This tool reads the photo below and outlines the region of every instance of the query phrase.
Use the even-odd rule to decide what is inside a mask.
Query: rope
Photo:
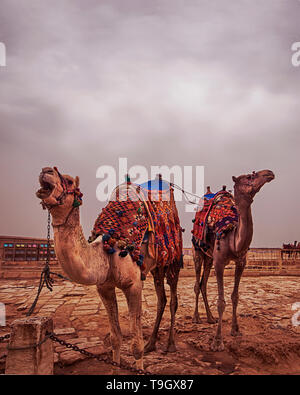
[[[187,194],[191,195],[199,199],[199,200],[203,200],[203,197],[201,197],[195,194],[190,192],[186,192],[184,189],[177,185],[173,183],[170,183],[170,185],[176,188],[182,192],[184,196],[186,201],[191,204],[197,205],[198,207],[202,209],[203,207],[203,205],[200,205],[197,203],[188,199]]]

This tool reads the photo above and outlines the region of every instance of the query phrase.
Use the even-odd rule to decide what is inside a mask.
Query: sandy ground
[[[203,321],[199,324],[192,324],[194,304],[194,277],[181,277],[178,285],[179,304],[176,318],[176,335],[177,353],[165,353],[169,322],[169,306],[167,305],[161,325],[159,338],[156,351],[145,356],[145,368],[153,373],[166,374],[300,374],[300,326],[292,325],[292,317],[296,312],[291,309],[292,304],[300,301],[299,277],[271,277],[243,277],[240,285],[239,322],[243,336],[234,339],[230,334],[231,318],[231,301],[230,296],[233,285],[233,278],[225,277],[226,303],[223,326],[225,348],[224,352],[211,352],[209,346],[215,332],[216,324],[211,325],[206,322],[203,303],[200,296],[200,312]],[[42,292],[34,315],[53,316],[55,330],[59,337],[94,353],[101,353],[111,350],[108,337],[108,323],[105,310],[99,298],[95,287],[84,287],[65,281],[57,280],[52,293],[45,288]],[[36,294],[37,280],[0,280],[0,301],[6,305],[7,327],[0,327],[0,336],[9,333],[9,324],[16,318],[24,317]],[[112,374],[111,368],[103,363],[87,358],[76,352],[55,343],[55,374]],[[151,275],[145,283],[143,298],[143,328],[145,340],[149,337],[156,312],[156,298]],[[122,347],[122,359],[132,365],[133,359],[130,353],[129,323],[126,303],[122,292],[118,290],[120,321],[124,339]],[[208,297],[213,313],[217,317],[216,302],[217,298],[216,279],[211,277],[208,284]],[[4,373],[6,349],[6,343],[2,342],[0,346],[0,373]],[[130,374],[126,371],[118,371],[122,374]],[[169,288],[166,284],[167,295],[169,296]]]

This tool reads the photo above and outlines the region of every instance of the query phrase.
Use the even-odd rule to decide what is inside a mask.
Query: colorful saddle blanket
[[[234,228],[238,221],[238,214],[233,196],[228,191],[220,191],[209,199],[205,198],[203,208],[197,212],[194,220],[194,224],[192,232],[194,245],[201,246],[205,245],[207,231],[209,231],[214,233],[217,239],[219,239],[226,234],[226,233]]]
[[[112,254],[116,252],[116,248],[120,249],[119,256],[124,257],[129,253],[134,261],[144,270],[144,258],[140,251],[143,240],[153,231],[156,254],[157,265],[168,265],[174,262],[181,262],[182,258],[182,232],[172,189],[168,183],[168,188],[164,187],[157,190],[153,187],[155,183],[145,183],[143,186],[127,182],[116,188],[109,202],[99,215],[96,221],[89,241],[92,242],[98,237],[102,235],[103,247],[108,254]]]

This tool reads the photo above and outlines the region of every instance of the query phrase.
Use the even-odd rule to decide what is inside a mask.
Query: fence
[[[247,258],[247,264],[243,275],[251,275],[255,276],[266,275],[300,275],[300,249],[283,250],[279,248],[252,248],[248,251]],[[0,262],[0,279],[28,279],[39,278],[44,262],[43,260],[20,261],[8,260],[4,259]],[[184,248],[184,268],[180,274],[184,276],[194,276],[194,266],[192,252],[192,248]],[[50,265],[55,272],[62,273],[61,268],[57,260],[51,256]],[[225,269],[225,275],[234,275],[234,262],[231,262]],[[40,247],[40,249],[45,247]]]
[[[283,250],[279,248],[251,248],[247,254],[247,263],[244,274],[255,275],[300,275],[300,249]],[[184,249],[185,256],[184,260],[186,269],[190,271],[194,267],[191,248],[187,249]],[[225,275],[234,275],[234,262],[231,262],[225,269]]]

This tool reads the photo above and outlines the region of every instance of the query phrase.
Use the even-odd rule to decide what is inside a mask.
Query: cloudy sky
[[[46,166],[58,166],[62,172],[80,176],[84,202],[82,209],[82,223],[87,237],[104,203],[97,201],[96,190],[99,181],[96,177],[97,167],[104,165],[118,167],[119,157],[127,157],[129,166],[144,165],[148,169],[154,165],[205,166],[205,185],[210,185],[215,192],[225,184],[232,189],[232,176],[263,169],[272,169],[277,178],[261,190],[253,204],[254,230],[253,247],[278,247],[283,242],[300,240],[300,214],[299,201],[300,189],[299,128],[300,100],[300,67],[292,66],[292,43],[300,41],[300,0],[71,0],[0,0],[0,41],[7,46],[7,66],[0,68],[0,118],[1,212],[0,235],[44,236],[46,232],[46,214],[35,197],[40,169]],[[182,225],[186,228],[185,243],[189,245],[193,214],[184,212],[183,204],[179,204]]]

